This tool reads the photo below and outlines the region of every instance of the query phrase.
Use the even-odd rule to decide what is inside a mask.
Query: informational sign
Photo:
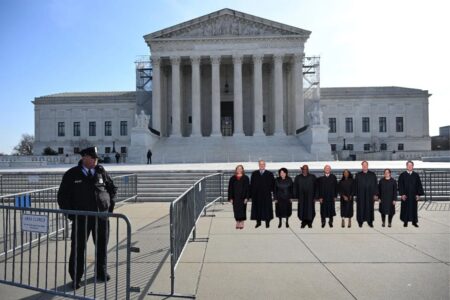
[[[44,215],[23,214],[21,220],[22,227],[22,231],[25,231],[37,233],[48,233],[48,216]]]

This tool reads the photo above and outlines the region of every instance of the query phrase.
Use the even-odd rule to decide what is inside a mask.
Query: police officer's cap
[[[83,157],[87,155],[91,156],[93,158],[99,158],[97,150],[97,147],[89,147],[82,150],[81,150],[79,154]]]

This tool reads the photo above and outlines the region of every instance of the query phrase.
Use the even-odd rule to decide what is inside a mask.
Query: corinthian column
[[[275,55],[274,58],[274,108],[275,110],[274,135],[284,135],[283,124],[283,109],[284,105],[283,96],[283,87],[282,83],[283,75],[282,71],[283,59],[283,55]]]
[[[192,131],[191,136],[201,136],[201,122],[200,91],[200,57],[196,56],[197,57],[191,57],[192,69]]]
[[[233,57],[234,75],[234,131],[233,136],[243,136],[243,111],[242,88],[242,65],[243,55],[237,55]]]
[[[161,132],[162,128],[161,123],[161,85],[160,76],[161,72],[160,65],[160,57],[153,56],[151,57],[152,69],[152,128]]]
[[[263,128],[263,100],[262,77],[262,65],[263,55],[253,55],[254,71],[254,128],[254,136],[259,136],[264,135]]]
[[[172,67],[172,133],[171,135],[175,137],[181,137],[181,124],[180,120],[181,116],[181,112],[180,89],[180,61],[181,61],[180,57],[171,57],[170,59]]]
[[[221,56],[211,56],[212,74],[212,129],[211,136],[220,136],[221,132],[220,127],[221,129],[220,108],[221,103],[220,100],[220,66]]]

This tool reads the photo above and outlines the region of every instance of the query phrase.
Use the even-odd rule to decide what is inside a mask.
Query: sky
[[[413,0],[292,0],[265,1],[261,0],[230,0],[226,1],[188,0],[147,1],[139,0],[0,0],[0,153],[10,154],[14,146],[18,144],[22,134],[34,134],[34,108],[31,102],[36,97],[62,92],[121,91],[135,89],[134,61],[138,55],[149,55],[149,50],[143,39],[143,35],[225,8],[229,8],[311,31],[311,35],[305,46],[306,55],[321,55],[321,87],[372,86],[397,86],[427,90],[432,94],[429,104],[430,126],[430,135],[437,135],[439,126],[450,125],[450,87],[448,76],[450,65],[450,43],[448,38],[450,1],[444,0],[417,1]]]

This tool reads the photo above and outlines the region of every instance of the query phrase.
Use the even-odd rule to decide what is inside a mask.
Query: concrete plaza
[[[247,222],[244,230],[235,230],[231,205],[217,203],[207,211],[207,216],[199,219],[197,237],[210,239],[189,243],[176,270],[175,291],[181,294],[196,294],[198,299],[450,299],[450,203],[433,203],[429,206],[425,205],[419,212],[419,228],[410,227],[404,228],[399,219],[399,214],[395,215],[392,228],[382,228],[378,212],[373,228],[368,227],[358,228],[354,219],[352,228],[340,228],[340,219],[336,218],[334,228],[320,228],[320,218],[316,218],[312,229],[300,229],[295,208],[290,223],[290,228],[277,228],[277,220],[272,221],[270,228],[254,228],[254,222]],[[132,295],[132,299],[168,299],[164,297],[147,295],[151,292],[160,293],[170,292],[169,229],[168,204],[156,203],[135,203],[122,206],[117,211],[128,216],[132,222],[133,230],[132,242],[142,251],[132,256],[132,285],[141,287],[141,293]],[[1,299],[49,299],[54,297],[8,286],[0,285]],[[336,210],[339,216],[339,204]]]

